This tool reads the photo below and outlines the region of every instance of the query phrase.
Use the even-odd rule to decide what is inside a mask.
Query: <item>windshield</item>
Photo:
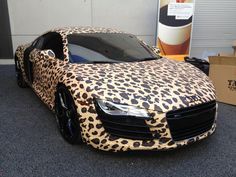
[[[136,36],[130,34],[118,33],[87,33],[83,34],[72,34],[67,36],[68,40],[69,58],[71,63],[105,63],[124,62],[141,61],[155,59],[158,57],[153,51],[146,46],[139,40],[138,40]]]

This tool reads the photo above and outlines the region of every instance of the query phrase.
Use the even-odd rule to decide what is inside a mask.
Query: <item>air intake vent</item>
[[[150,130],[145,121],[145,118],[140,118],[129,116],[125,116],[109,115],[103,112],[97,104],[95,104],[97,112],[102,123],[104,128],[105,128],[106,132],[113,136],[120,138],[134,139],[137,140],[150,140],[155,138],[155,134],[153,135],[150,131]]]

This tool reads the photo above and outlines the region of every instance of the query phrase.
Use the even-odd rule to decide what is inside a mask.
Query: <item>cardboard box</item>
[[[216,89],[216,92],[218,101],[230,104],[236,105],[236,57],[218,56],[210,56],[209,58],[210,66],[210,70],[209,75]]]
[[[234,57],[234,54],[233,53],[229,53],[221,52],[217,55],[220,56],[225,56],[230,57]]]

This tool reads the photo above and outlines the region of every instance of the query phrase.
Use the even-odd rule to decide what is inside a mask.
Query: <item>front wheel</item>
[[[23,77],[22,70],[21,70],[18,58],[15,56],[15,69],[16,75],[17,85],[21,88],[26,88],[27,87],[27,83],[25,81]]]
[[[80,144],[82,143],[81,132],[80,124],[78,118],[75,104],[73,99],[68,89],[64,85],[60,85],[59,87],[58,85],[57,91],[55,97],[55,110],[56,118],[59,130],[61,134],[66,141],[71,144]]]

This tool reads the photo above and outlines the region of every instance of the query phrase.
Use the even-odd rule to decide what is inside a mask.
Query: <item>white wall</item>
[[[156,35],[158,6],[159,0],[8,0],[8,4],[13,42],[13,48],[15,49],[19,44],[23,44],[31,41],[39,35],[52,28],[63,26],[93,26],[110,27],[115,28],[132,33],[136,35],[151,45],[155,44]],[[205,50],[220,52],[232,52],[232,41],[236,39],[236,0],[196,0],[196,4],[193,29],[191,55],[200,57]]]
[[[158,0],[85,0],[8,0],[8,3],[14,51],[19,44],[20,44],[32,41],[34,39],[39,35],[52,28],[64,26],[89,26],[110,27],[119,29],[136,35],[151,45],[155,44],[157,9]]]
[[[195,13],[193,27],[192,44],[191,55],[200,57],[204,51],[210,51],[218,53],[220,52],[227,53],[233,53],[233,49],[232,46],[233,40],[236,40],[236,0],[196,0],[195,9]]]

